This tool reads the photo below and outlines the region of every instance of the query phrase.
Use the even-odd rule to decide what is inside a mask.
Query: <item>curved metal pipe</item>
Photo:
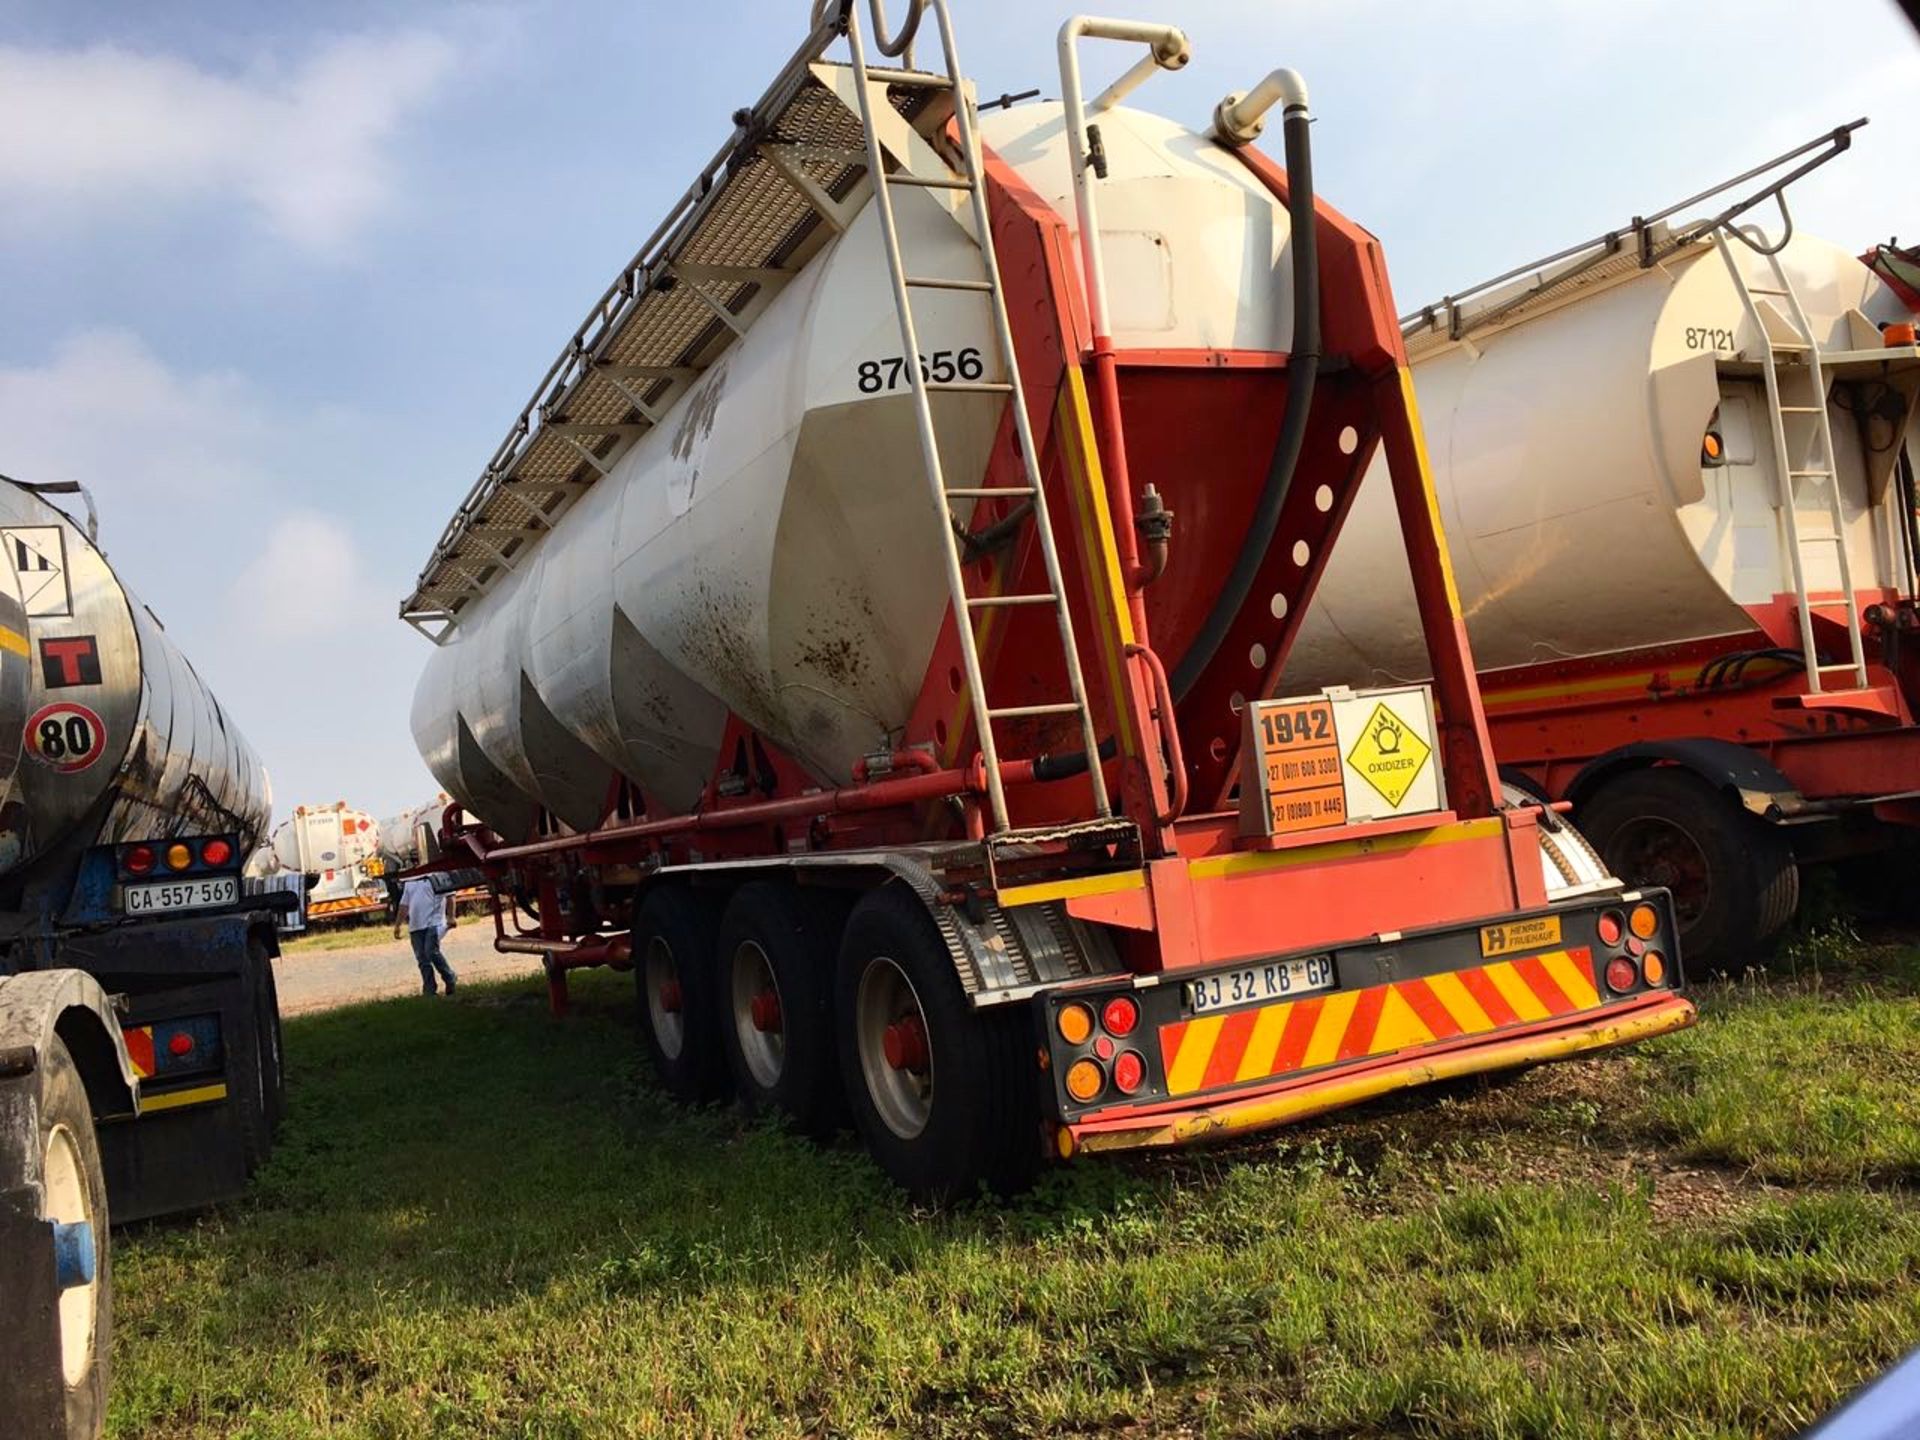
[[[1280,434],[1270,462],[1268,476],[1236,561],[1206,620],[1174,671],[1171,688],[1176,702],[1184,699],[1217,653],[1233,621],[1239,616],[1270,548],[1303,446],[1321,359],[1320,291],[1309,125],[1304,83],[1288,100],[1283,116],[1293,282],[1294,332],[1287,370],[1287,392]],[[1262,86],[1291,84],[1275,77],[1299,78],[1284,70],[1275,72]]]
[[[1295,71],[1282,67],[1274,70],[1250,91],[1229,93],[1216,107],[1212,136],[1222,144],[1237,148],[1252,143],[1265,129],[1265,116],[1276,103],[1283,103],[1283,117],[1297,108],[1304,113],[1308,108],[1308,93],[1304,79]]]
[[[880,52],[891,58],[898,58],[908,53],[915,39],[929,0],[909,0],[908,9],[899,35],[892,35],[887,31],[886,0],[869,0],[873,44]],[[835,8],[840,0],[814,0],[811,11],[811,24],[817,29],[829,10]]]

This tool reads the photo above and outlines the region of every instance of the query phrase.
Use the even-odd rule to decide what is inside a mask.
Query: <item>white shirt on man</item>
[[[401,894],[401,905],[406,916],[408,930],[415,931],[430,929],[441,930],[445,928],[445,897],[435,892],[430,881],[424,878],[417,878],[405,882]]]

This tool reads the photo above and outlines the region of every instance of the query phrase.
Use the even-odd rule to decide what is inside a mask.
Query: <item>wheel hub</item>
[[[680,985],[677,979],[667,979],[659,985],[659,1003],[662,1010],[670,1014],[678,1014],[682,1011],[683,999]]]
[[[929,1056],[927,1038],[924,1024],[917,1013],[900,1018],[888,1025],[883,1036],[883,1052],[888,1063],[894,1070],[920,1074],[926,1072]]]
[[[755,1029],[764,1034],[779,1033],[783,1028],[778,991],[767,987],[752,995],[750,1003],[750,1017]]]

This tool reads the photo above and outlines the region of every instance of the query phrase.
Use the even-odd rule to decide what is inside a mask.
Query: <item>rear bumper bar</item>
[[[1404,1089],[1445,1079],[1526,1066],[1639,1041],[1693,1024],[1696,1009],[1688,999],[1669,992],[1609,1005],[1574,1018],[1509,1029],[1481,1037],[1421,1049],[1178,1110],[1158,1109],[1154,1114],[1113,1114],[1061,1126],[1058,1146],[1064,1155],[1172,1146],[1280,1126]]]

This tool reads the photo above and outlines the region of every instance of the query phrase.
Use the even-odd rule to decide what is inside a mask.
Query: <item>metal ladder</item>
[[[1777,482],[1776,506],[1783,518],[1809,691],[1818,695],[1824,690],[1823,676],[1850,673],[1854,688],[1867,688],[1868,679],[1863,639],[1856,602],[1827,403],[1827,385],[1818,341],[1779,255],[1784,242],[1768,248],[1742,235],[1735,236],[1766,261],[1773,285],[1752,286],[1727,244],[1727,228],[1715,231],[1715,241],[1760,341],[1757,363],[1764,381]],[[1815,646],[1805,558],[1812,546],[1834,546],[1850,645],[1851,663],[1821,665]],[[1831,533],[1802,534],[1795,501],[1797,486],[1803,482],[1825,486]],[[1791,402],[1783,400],[1783,380],[1798,386]],[[1797,428],[1798,449],[1789,446],[1789,426]]]
[[[984,765],[995,834],[1010,829],[994,727],[997,721],[1073,715],[1079,722],[1097,816],[1108,817],[1113,811],[1098,754],[1099,742],[1077,650],[1035,444],[1015,352],[991,230],[971,88],[961,75],[947,0],[909,0],[910,6],[932,13],[938,25],[946,72],[869,67],[859,14],[860,0],[847,0],[845,15],[855,94],[898,319],[926,481],[943,536],[946,576]],[[988,701],[973,623],[975,615],[995,607],[1050,606],[1055,616],[1071,698],[1054,702],[995,707]],[[966,592],[958,525],[951,503],[987,498],[1027,501],[1044,559],[1048,590],[1036,593],[970,596]],[[1005,394],[1011,408],[1025,484],[1000,487],[947,487],[929,397],[954,392]],[[987,279],[979,281],[915,277],[904,266],[891,191],[896,184],[966,193]],[[932,381],[915,361],[920,352],[911,296],[915,289],[976,292],[990,307],[993,333],[1007,379]],[[890,170],[875,124],[875,107],[888,105],[888,86],[913,86],[950,91],[959,135],[961,171],[947,178]],[[910,43],[904,47],[908,65],[913,64]]]

